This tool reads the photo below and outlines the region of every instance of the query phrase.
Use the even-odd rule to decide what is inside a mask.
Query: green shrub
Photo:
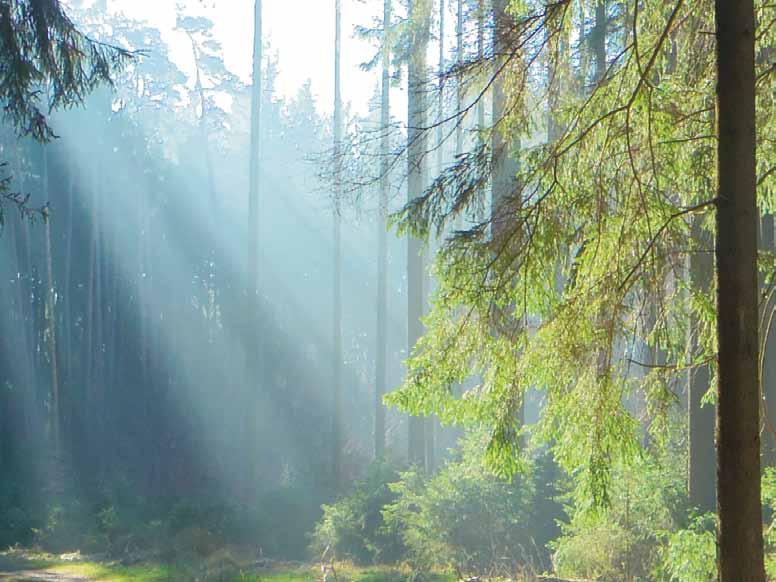
[[[387,527],[400,536],[407,550],[407,558],[413,565],[423,568],[439,567],[446,568],[453,567],[480,572],[502,568],[511,572],[517,565],[535,561],[537,551],[532,537],[534,489],[530,474],[507,482],[490,474],[482,462],[485,439],[476,434],[465,441],[461,460],[450,462],[436,474],[428,478],[415,471],[403,472],[400,480],[389,487],[398,498],[386,507],[384,513]]]
[[[583,525],[578,522],[574,524],[574,533],[568,532],[554,544],[556,548],[554,557],[556,572],[563,577],[582,576],[586,579],[606,581],[623,580],[628,556],[628,548],[634,545],[635,541],[629,531],[617,523],[604,520],[596,520]]]
[[[7,477],[0,480],[0,551],[16,543],[24,545],[30,543],[33,539],[35,527],[39,527],[22,495],[23,486],[17,479]]]
[[[64,499],[50,505],[45,523],[41,528],[35,530],[35,543],[48,550],[57,553],[80,550],[90,552],[103,550],[108,544],[108,539],[97,529],[97,523],[93,510],[76,499]]]
[[[765,550],[765,558],[766,572],[769,580],[776,580],[776,468],[769,467],[765,469],[763,478],[761,482],[762,499],[764,510],[766,517],[765,523],[766,527],[764,532]]]
[[[594,508],[581,490],[574,491],[569,499],[574,503],[567,509],[571,520],[562,527],[562,535],[551,544],[555,551],[554,562],[556,573],[562,577],[617,581],[627,579],[650,580],[661,563],[661,552],[669,533],[675,531],[684,519],[686,508],[685,484],[681,465],[668,455],[662,459],[646,454],[641,458],[626,466],[615,466],[609,493],[610,507],[603,509]]]
[[[378,462],[371,464],[364,479],[358,482],[350,493],[332,504],[322,506],[323,516],[316,525],[311,535],[310,549],[316,558],[323,554],[327,547],[334,552],[338,559],[349,559],[358,564],[383,563],[390,563],[400,559],[402,552],[401,541],[395,533],[385,527],[382,510],[397,500],[397,494],[390,485],[400,479],[397,471],[387,463]]]
[[[664,579],[673,582],[704,582],[717,579],[716,554],[715,519],[714,514],[707,514],[700,517],[693,519],[687,528],[678,530],[669,534],[666,545],[660,551],[660,563],[657,570],[658,574]]]
[[[252,536],[247,537],[251,544],[261,547],[264,554],[276,558],[290,560],[304,560],[308,553],[309,533],[321,515],[321,494],[301,483],[271,489],[259,497],[253,520],[255,527]]]

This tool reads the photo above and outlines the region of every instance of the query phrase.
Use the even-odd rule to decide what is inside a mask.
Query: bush
[[[660,552],[661,562],[658,567],[657,571],[661,578],[673,582],[704,582],[717,579],[716,554],[715,517],[711,513],[691,520],[689,527],[675,531],[668,535],[667,542]]]
[[[309,539],[308,534],[321,515],[321,499],[318,493],[312,488],[300,483],[269,490],[260,496],[254,518],[255,527],[251,545],[260,546],[265,555],[288,560],[304,560],[307,556]]]
[[[568,509],[571,519],[562,528],[563,533],[552,545],[555,551],[554,562],[557,574],[562,577],[617,581],[625,579],[650,579],[661,564],[661,553],[670,534],[685,520],[686,496],[682,468],[673,458],[660,459],[646,455],[626,466],[615,466],[609,493],[610,507],[603,509],[592,508],[582,492],[576,490],[572,496],[574,506]]]
[[[768,466],[765,470],[761,485],[763,506],[766,517],[766,528],[764,533],[765,549],[765,562],[767,575],[769,580],[776,580],[776,468]]]
[[[485,440],[476,434],[465,442],[462,459],[450,462],[436,474],[427,478],[414,471],[403,473],[400,480],[389,487],[397,498],[384,511],[386,526],[400,537],[407,550],[407,559],[419,568],[454,567],[479,572],[496,569],[513,570],[519,565],[534,562],[538,552],[532,537],[534,488],[530,475],[508,482],[491,475],[482,463]]]
[[[54,503],[48,507],[48,513],[44,526],[35,530],[35,542],[50,551],[57,553],[69,551],[83,550],[91,552],[103,549],[108,543],[106,537],[98,530],[94,512],[77,499],[66,499]]]
[[[32,541],[36,522],[25,506],[21,492],[22,488],[19,482],[11,478],[0,479],[0,551],[16,543],[27,544]]]
[[[349,494],[330,505],[322,505],[323,517],[316,525],[311,535],[310,549],[316,558],[322,555],[327,547],[331,549],[339,559],[349,559],[358,564],[383,563],[391,563],[400,559],[403,549],[400,539],[396,534],[385,527],[382,510],[397,500],[397,494],[390,485],[399,479],[399,474],[393,467],[383,462],[376,462],[369,466],[365,478],[357,483]]]

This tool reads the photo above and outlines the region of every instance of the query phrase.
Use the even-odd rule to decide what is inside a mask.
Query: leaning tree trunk
[[[716,27],[718,148],[717,226],[716,248],[718,357],[717,429],[719,540],[719,570],[721,582],[764,581],[763,546],[760,489],[760,451],[759,420],[757,267],[756,142],[755,119],[754,6],[752,1],[715,0]]]

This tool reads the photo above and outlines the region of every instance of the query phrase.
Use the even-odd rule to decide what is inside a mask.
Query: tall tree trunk
[[[20,369],[15,372],[14,385],[26,384],[25,389],[17,392],[19,416],[17,420],[17,436],[20,442],[30,442],[31,436],[28,431],[29,425],[28,421],[30,398],[33,386],[29,381],[29,368],[26,361],[30,356],[28,349],[28,326],[26,316],[26,301],[29,296],[26,292],[26,272],[23,268],[22,252],[21,250],[20,219],[15,217],[8,222],[9,230],[8,234],[11,244],[11,267],[12,275],[15,280],[14,288],[13,307],[9,314],[11,323],[19,330],[13,356],[19,358]]]
[[[593,33],[593,53],[595,61],[595,81],[600,82],[603,78],[606,72],[607,60],[606,41],[608,12],[606,0],[597,0],[595,12],[595,27]]]
[[[464,47],[463,43],[464,23],[463,0],[457,0],[456,35],[456,61],[460,71],[464,61]],[[463,111],[464,92],[463,83],[463,75],[459,72],[457,76],[456,85],[456,111],[457,115],[461,115]],[[455,155],[460,156],[463,152],[463,119],[459,118],[456,122],[456,136]]]
[[[30,222],[25,220],[21,222],[23,266],[20,272],[24,274],[24,291],[23,310],[26,333],[23,335],[26,342],[24,359],[27,376],[26,381],[31,397],[30,404],[27,408],[26,423],[28,434],[32,435],[37,428],[34,424],[35,417],[37,413],[35,409],[36,403],[35,397],[38,389],[38,364],[36,356],[38,352],[36,309],[33,299],[37,297],[35,286],[36,272],[32,251],[32,238],[30,234]],[[22,193],[25,187],[23,180],[20,186]]]
[[[408,202],[422,194],[426,181],[425,169],[426,141],[425,129],[426,121],[426,104],[424,83],[426,71],[426,51],[429,32],[431,3],[424,0],[409,0],[408,5],[408,13],[413,24],[413,40],[408,63],[408,132],[407,136],[408,184]],[[423,245],[420,239],[409,236],[407,246],[408,324],[408,355],[411,354],[422,333],[421,319],[424,301],[424,272]],[[408,458],[410,463],[425,469],[425,425],[423,417],[410,416],[408,426]]]
[[[385,454],[386,411],[382,400],[386,390],[387,380],[387,271],[388,267],[387,254],[387,209],[390,184],[389,180],[390,164],[390,139],[389,135],[390,115],[390,58],[389,35],[392,8],[390,0],[384,0],[383,17],[381,100],[381,156],[378,231],[377,322],[376,335],[377,339],[375,392],[374,453],[376,459],[382,459]]]
[[[443,125],[445,100],[443,75],[445,70],[445,24],[446,0],[439,0],[438,13],[439,36],[438,41],[438,63],[437,110],[436,114],[437,122],[435,144],[437,156],[436,163],[436,175],[440,174],[443,170],[444,160],[444,129]],[[426,466],[429,473],[435,471],[437,464],[437,441],[442,439],[441,427],[437,416],[428,416],[425,423]],[[430,273],[426,271],[424,282],[425,286],[424,312],[428,311],[428,298],[432,292],[433,284]],[[433,260],[433,256],[435,252],[436,241],[430,240],[428,249],[429,263]]]
[[[98,179],[95,191],[94,210],[96,234],[95,240],[94,311],[94,366],[95,407],[97,414],[97,423],[96,427],[99,437],[96,448],[100,470],[97,474],[102,477],[107,461],[112,460],[112,455],[107,454],[110,448],[105,440],[108,434],[105,430],[106,424],[107,407],[105,373],[106,356],[105,351],[105,292],[104,284],[105,274],[105,257],[104,246],[105,234],[102,228],[103,214],[102,199],[103,174],[98,171]]]
[[[486,16],[486,9],[484,0],[478,0],[477,57],[480,62],[484,62],[485,56],[485,38]],[[477,126],[478,144],[482,144],[484,139],[485,121],[485,99],[482,95],[477,103],[476,109],[477,119]]]
[[[520,144],[509,134],[504,131],[506,125],[503,121],[507,111],[507,98],[504,75],[500,73],[493,84],[492,109],[492,122],[494,129],[492,136],[491,217],[491,236],[496,245],[502,244],[497,242],[513,220],[511,210],[504,205],[512,195],[517,185],[516,176],[519,168],[513,152]],[[502,62],[499,56],[508,53],[508,32],[511,27],[511,18],[507,11],[508,7],[508,0],[493,0],[493,21],[494,25],[493,48],[495,57],[494,66],[499,69]],[[525,396],[517,409],[517,422],[522,426],[525,420]]]
[[[63,302],[64,316],[63,329],[64,349],[63,384],[69,388],[73,383],[73,364],[72,360],[73,354],[73,315],[72,280],[74,219],[75,177],[75,166],[70,166],[67,193],[67,211],[65,235],[65,279],[63,284],[64,294]],[[69,397],[66,401],[67,413],[64,418],[72,419],[73,398]],[[63,429],[65,433],[69,433],[69,420],[67,420]]]
[[[245,424],[244,429],[246,464],[246,494],[248,498],[256,490],[258,462],[258,443],[257,408],[263,362],[263,352],[261,342],[259,307],[259,273],[258,269],[259,253],[259,196],[261,160],[260,141],[262,85],[262,0],[255,0],[251,106],[251,124],[249,176],[249,204],[247,286],[246,294],[248,314],[247,347],[246,351],[248,380],[246,388]]]
[[[60,443],[60,390],[58,369],[56,307],[56,295],[54,277],[51,237],[51,216],[45,222],[45,252],[47,279],[46,307],[45,311],[46,319],[46,344],[50,366],[51,400],[50,420],[51,424],[51,440],[54,459],[58,458]],[[49,200],[49,179],[48,156],[47,148],[43,145],[43,187],[46,194],[46,199]]]
[[[333,306],[333,331],[332,426],[332,462],[333,484],[336,489],[340,486],[342,477],[342,385],[342,298],[341,281],[342,277],[341,224],[341,203],[342,187],[341,183],[343,123],[342,115],[340,55],[341,51],[341,0],[335,0],[335,39],[334,62],[335,84],[334,107],[334,196],[333,219],[334,265]]]
[[[760,330],[762,334],[760,344],[762,351],[760,355],[761,367],[762,397],[765,405],[763,411],[765,418],[762,419],[765,424],[763,432],[762,453],[762,461],[764,466],[776,466],[776,319],[776,293],[764,288],[766,294],[761,300],[762,304],[761,323]],[[760,238],[762,251],[773,252],[776,248],[774,244],[774,216],[769,214],[762,217],[761,225],[761,234]]]
[[[716,508],[716,493],[715,472],[716,468],[715,447],[715,414],[713,406],[701,402],[704,395],[710,388],[711,376],[710,364],[705,364],[691,370],[688,379],[688,484],[689,503],[701,512],[714,512]],[[713,260],[711,235],[702,228],[700,218],[695,218],[692,225],[692,240],[696,242],[698,248],[689,258],[690,277],[693,288],[701,292],[709,292],[713,281]],[[698,322],[690,324],[689,335],[691,355],[696,358],[700,346],[698,340]]]
[[[746,581],[764,581],[763,545],[760,488],[759,388],[758,377],[757,227],[754,35],[755,26],[753,1],[716,0],[717,116],[718,121],[716,243],[718,357],[717,432],[719,540],[719,567],[721,582]]]
[[[437,118],[439,121],[437,125],[436,136],[437,158],[437,173],[441,173],[444,165],[444,128],[441,122],[444,118],[445,101],[444,82],[443,76],[446,68],[445,49],[446,0],[439,0],[439,8],[438,17],[439,21],[438,58],[438,77],[439,75],[437,90]]]
[[[96,475],[98,465],[95,450],[100,437],[97,428],[99,424],[99,412],[97,407],[96,396],[95,364],[97,348],[95,338],[95,305],[97,246],[97,220],[96,211],[97,167],[92,167],[91,171],[89,189],[90,193],[87,211],[89,215],[89,242],[86,317],[86,343],[83,355],[83,367],[85,375],[84,389],[85,395],[84,407],[86,411],[84,418],[87,422],[82,422],[85,426],[82,432],[87,443],[88,462]]]

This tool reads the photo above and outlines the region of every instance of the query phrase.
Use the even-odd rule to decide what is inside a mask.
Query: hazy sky
[[[332,108],[333,94],[334,0],[263,0],[264,39],[271,44],[271,51],[278,51],[280,72],[277,90],[285,96],[293,96],[307,79],[311,79],[320,110],[330,112]],[[250,80],[253,33],[253,0],[108,0],[109,10],[122,12],[130,17],[148,22],[161,30],[165,39],[170,44],[173,58],[184,71],[191,72],[192,66],[190,47],[185,36],[174,30],[176,5],[183,5],[188,14],[206,16],[214,22],[214,34],[222,44],[227,67],[246,81]],[[343,100],[351,103],[356,111],[364,114],[377,80],[376,74],[360,71],[358,65],[372,54],[373,50],[368,44],[352,37],[354,24],[371,24],[376,15],[381,15],[382,1],[343,1],[343,45],[342,52]]]

